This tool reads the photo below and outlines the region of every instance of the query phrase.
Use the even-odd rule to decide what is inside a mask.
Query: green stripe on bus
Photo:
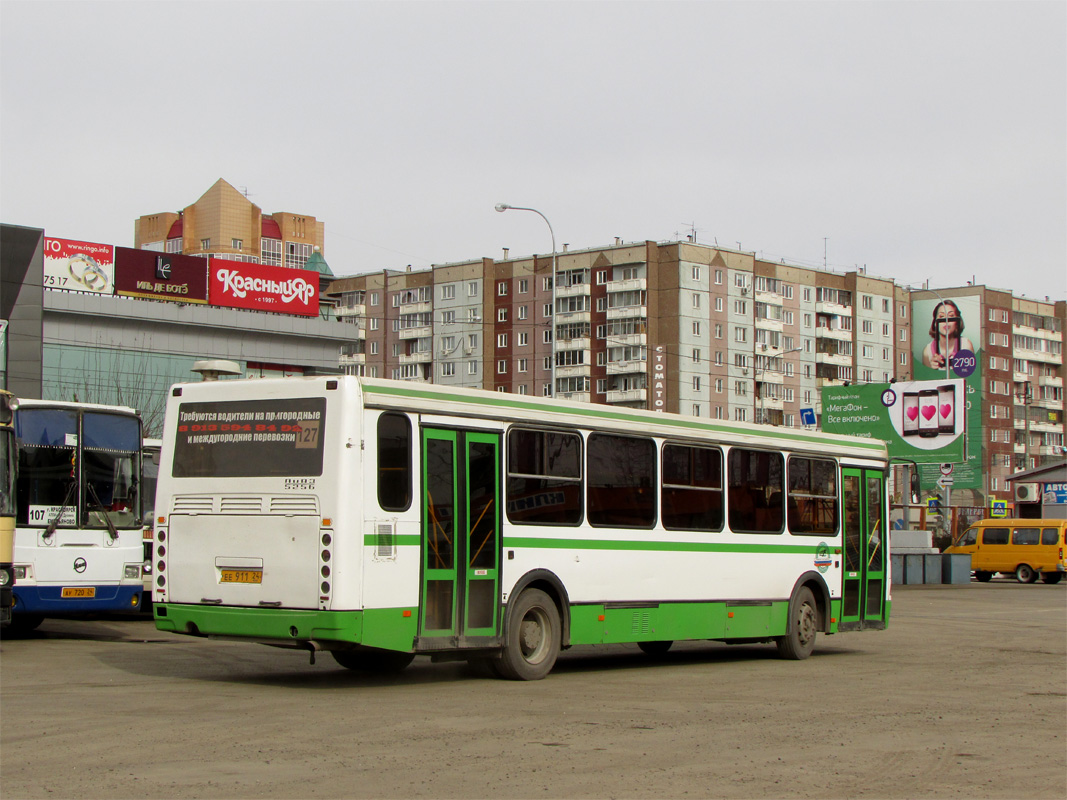
[[[649,540],[618,540],[545,538],[505,536],[503,547],[542,549],[678,552],[705,552],[777,554],[815,554],[819,549],[818,544],[757,544],[745,542],[735,543],[716,543]],[[419,535],[409,534],[394,536],[395,546],[418,546],[422,543]],[[365,534],[364,546],[377,548],[380,539],[374,534]]]
[[[819,545],[814,543],[810,545],[738,543],[720,543],[644,540],[616,540],[541,538],[509,536],[504,538],[504,547],[575,550],[576,549],[634,551],[677,552],[706,552],[776,554],[815,554],[819,549]]]
[[[369,393],[428,400],[449,401],[468,405],[497,407],[539,413],[575,415],[605,420],[623,421],[639,424],[646,424],[652,421],[648,417],[635,415],[612,409],[614,407],[589,404],[589,408],[570,407],[554,409],[545,405],[504,397],[483,398],[454,394],[444,391],[430,391],[371,383],[365,383],[365,390]],[[885,454],[885,443],[876,439],[857,439],[844,442],[836,435],[796,433],[784,428],[774,427],[770,430],[748,429],[741,431],[729,425],[698,421],[694,418],[664,415],[661,419],[653,420],[658,424],[690,430],[768,438],[780,438],[804,443],[825,445],[833,443],[881,454]]]

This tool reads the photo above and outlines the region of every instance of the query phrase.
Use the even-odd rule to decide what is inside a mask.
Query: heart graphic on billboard
[[[926,420],[930,420],[936,415],[937,411],[937,406],[929,405],[927,406],[923,406],[921,410],[922,415]]]

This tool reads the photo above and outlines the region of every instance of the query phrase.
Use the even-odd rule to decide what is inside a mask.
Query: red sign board
[[[253,310],[268,311],[295,315],[317,316],[319,312],[319,274],[310,271],[210,258],[209,297],[211,305]]]
[[[204,258],[137,249],[117,247],[115,259],[115,286],[117,294],[144,298],[206,304],[208,300],[208,262]]]
[[[46,237],[44,241],[43,274],[44,288],[105,294],[114,294],[114,247],[110,245]]]

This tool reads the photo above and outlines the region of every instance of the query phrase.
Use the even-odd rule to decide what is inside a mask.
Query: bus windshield
[[[71,409],[23,407],[16,420],[16,431],[19,441],[18,524],[45,527],[58,516],[58,527],[127,528],[139,526],[140,518],[136,479],[140,449],[140,425],[136,417],[94,412],[79,413]]]

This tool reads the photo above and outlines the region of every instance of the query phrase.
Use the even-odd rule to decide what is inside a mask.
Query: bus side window
[[[988,528],[984,530],[982,541],[982,545],[1004,545],[1008,544],[1009,536],[1009,529],[1005,527],[999,528]]]
[[[977,529],[971,528],[965,532],[957,544],[957,546],[971,546],[977,544]]]
[[[729,498],[728,517],[731,530],[738,532],[763,533],[781,533],[784,528],[784,461],[782,453],[732,448],[728,456],[728,478]]]
[[[1016,545],[1038,545],[1040,538],[1040,530],[1037,528],[1031,528],[1017,528],[1012,531],[1012,543]]]
[[[790,533],[797,534],[828,536],[836,533],[838,528],[837,477],[836,463],[831,460],[791,456],[788,461],[788,483],[789,489],[787,515]]]
[[[388,511],[405,511],[410,507],[412,494],[411,463],[411,428],[410,421],[404,414],[386,413],[379,416],[377,433],[378,473],[378,497],[381,508]]]
[[[1043,528],[1041,535],[1041,545],[1054,545],[1058,544],[1058,529],[1054,528]]]

